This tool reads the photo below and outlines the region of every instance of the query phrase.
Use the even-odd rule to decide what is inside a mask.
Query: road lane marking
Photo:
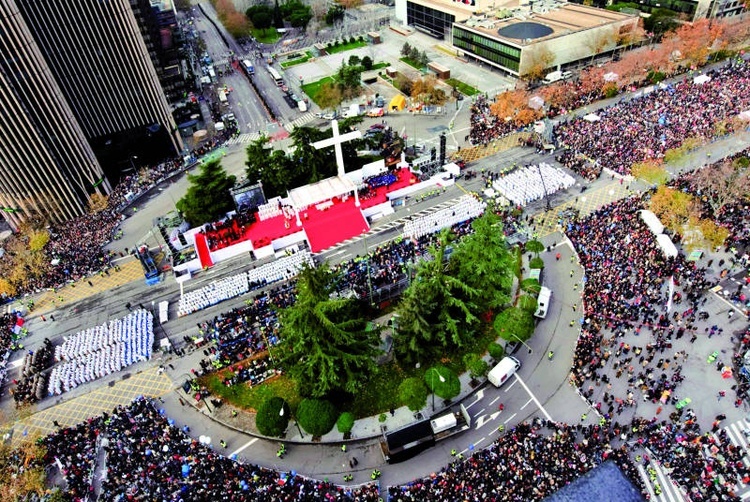
[[[514,376],[518,382],[522,385],[531,398],[549,421],[554,421],[552,418],[536,397],[530,390],[528,387],[518,375],[517,372]]]
[[[496,398],[492,400],[489,404],[492,405],[500,399],[500,396],[497,396]]]
[[[528,399],[530,400],[528,401],[519,409],[523,410],[527,405],[533,401],[532,399]]]
[[[474,418],[476,418],[476,417],[484,412],[486,408],[484,408],[478,412],[474,415]]]
[[[506,424],[514,418],[517,414],[518,413],[514,413],[514,414],[510,416],[507,420],[504,421],[504,424]]]
[[[258,441],[258,438],[253,438],[244,445],[231,454],[230,457],[234,455],[237,455],[247,448],[253,444]]]
[[[505,390],[506,393],[515,385],[516,381],[514,381],[506,387]]]

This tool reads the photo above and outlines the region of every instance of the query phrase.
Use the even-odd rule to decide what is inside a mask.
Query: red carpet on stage
[[[309,219],[303,219],[303,225],[309,240],[311,252],[316,253],[369,230],[369,225],[359,209],[354,204],[354,199],[350,197],[346,202],[341,203],[337,197],[333,206],[323,211],[312,208],[308,209]]]
[[[214,265],[213,264],[205,235],[200,232],[195,234],[195,245],[199,258],[202,268],[210,267]]]

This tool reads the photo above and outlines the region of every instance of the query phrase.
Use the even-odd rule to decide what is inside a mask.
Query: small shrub
[[[299,425],[313,436],[321,436],[329,432],[333,427],[336,422],[337,415],[335,408],[331,402],[325,400],[311,399],[304,399],[300,404],[297,411],[297,417]]]
[[[489,365],[477,354],[473,353],[469,353],[464,355],[464,362],[469,373],[471,378],[474,379],[480,378],[485,376],[489,370]]]
[[[387,419],[387,415],[385,413],[381,413],[378,418],[378,419],[380,423],[384,423]]]
[[[290,414],[290,408],[282,398],[273,396],[267,399],[263,402],[259,408],[255,418],[256,426],[261,434],[272,437],[279,437],[284,433],[288,425]],[[282,407],[284,410],[284,415],[279,414]]]
[[[491,342],[488,347],[488,351],[491,357],[496,360],[501,360],[504,356],[505,352],[504,347],[496,342]]]
[[[351,412],[343,412],[339,417],[336,423],[337,430],[341,433],[344,434],[351,432],[355,421],[354,416]]]
[[[430,368],[425,374],[424,380],[429,389],[440,397],[447,400],[457,396],[460,392],[460,382],[456,374],[448,368],[441,365]]]
[[[544,262],[542,258],[538,257],[535,257],[530,260],[530,265],[529,263],[530,268],[535,269],[543,269],[544,267]]]
[[[398,388],[399,398],[411,411],[417,411],[421,409],[426,405],[428,393],[429,392],[423,381],[421,379],[412,377],[402,381]]]
[[[517,306],[521,309],[528,312],[535,312],[538,306],[536,297],[524,294],[519,297]]]

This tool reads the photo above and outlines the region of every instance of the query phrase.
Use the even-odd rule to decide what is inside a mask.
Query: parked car
[[[370,110],[369,110],[367,114],[368,117],[381,117],[385,114],[383,108],[374,108]]]

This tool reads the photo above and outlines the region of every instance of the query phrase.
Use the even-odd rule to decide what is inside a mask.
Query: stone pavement
[[[106,274],[94,274],[54,290],[46,290],[30,297],[34,302],[34,309],[30,316],[39,316],[46,314],[53,313],[58,306],[71,304],[98,294],[110,291],[119,286],[138,280],[144,280],[144,273],[139,261],[131,256],[113,261],[120,269],[110,268]],[[23,304],[28,303],[29,297],[23,297]]]

